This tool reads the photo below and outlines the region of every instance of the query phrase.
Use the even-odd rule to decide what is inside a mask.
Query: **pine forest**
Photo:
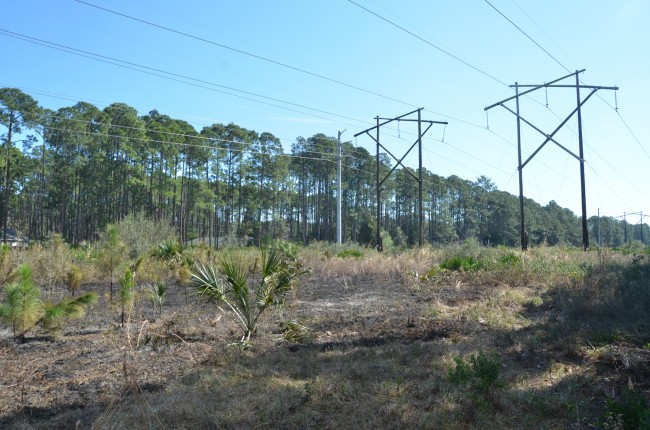
[[[286,150],[271,132],[257,132],[233,124],[216,123],[198,130],[184,120],[172,118],[154,109],[143,116],[127,104],[115,103],[103,109],[83,101],[54,111],[41,108],[37,100],[17,89],[0,88],[0,121],[2,125],[2,215],[4,231],[11,228],[36,241],[58,233],[70,244],[94,241],[107,225],[136,214],[172,224],[184,244],[199,240],[216,247],[222,238],[242,238],[259,245],[278,238],[306,244],[315,241],[336,240],[337,139],[320,133],[307,137],[297,137]],[[473,181],[455,176],[443,177],[423,166],[424,240],[429,243],[446,243],[473,238],[484,244],[519,246],[519,197],[499,190],[488,177],[482,176]],[[368,246],[376,246],[376,155],[350,142],[342,143],[342,240]],[[407,247],[419,243],[418,186],[411,173],[400,166],[382,186],[382,237],[394,246]],[[552,201],[544,205],[526,198],[526,225],[529,244],[582,245],[580,218]],[[611,217],[591,217],[589,221],[590,241],[609,246],[615,247],[650,236],[646,225]],[[387,154],[380,154],[380,171],[384,176],[393,168]]]

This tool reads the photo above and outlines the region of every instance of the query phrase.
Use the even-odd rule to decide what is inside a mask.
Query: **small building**
[[[29,243],[29,238],[21,235],[13,228],[7,228],[6,232],[6,236],[7,244],[12,248],[26,248]],[[0,241],[2,241],[4,236],[4,232],[0,227]]]

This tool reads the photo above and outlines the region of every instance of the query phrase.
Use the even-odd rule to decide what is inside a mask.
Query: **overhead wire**
[[[259,56],[220,44],[185,33],[147,21],[114,11],[94,5],[90,3],[78,0],[75,1],[109,12],[131,19],[169,31],[175,32],[184,36],[190,37],[209,43],[214,44],[223,48],[230,49],[240,53],[252,56],[259,59],[272,62],[276,64],[280,65],[327,80],[331,80],[331,79],[311,72],[281,63]],[[360,90],[411,106],[415,106],[408,103],[385,96],[375,92],[370,91],[348,84],[335,80],[331,81]],[[504,85],[508,85],[497,79],[448,52],[443,50],[447,54],[489,77]],[[296,104],[282,100],[271,98],[270,99],[283,103],[290,104],[316,111],[320,111],[329,115],[341,117],[343,116],[328,112],[306,106]],[[392,24],[431,45],[437,49],[441,49],[411,32],[376,14],[369,10],[368,11]],[[197,80],[196,79],[181,75],[166,72],[159,69],[149,68],[147,66],[137,65],[134,63],[130,63],[139,67],[146,68],[158,72],[165,73],[182,77],[185,79]],[[476,127],[483,129],[483,127],[476,124],[433,111],[431,111],[437,114]],[[245,93],[251,94],[257,97],[268,98],[268,97],[262,95],[236,89],[225,87],[231,90],[238,91]],[[272,106],[290,110],[294,110],[286,107],[270,104]],[[363,121],[352,118],[342,117],[355,121],[363,123]],[[332,120],[330,118],[326,118],[311,114],[313,116],[328,120]],[[209,84],[224,87],[218,84],[202,81]],[[261,103],[268,104],[259,100],[251,99],[254,101]],[[169,79],[171,79],[167,76],[162,76],[155,74],[154,75]],[[123,61],[108,57],[104,57],[116,61]],[[354,126],[354,125],[346,123],[340,123],[349,126]],[[351,2],[358,6],[366,9],[354,2]],[[492,134],[497,136],[499,135],[492,131]],[[143,72],[143,70],[133,69],[137,71]],[[99,54],[91,54],[101,57]],[[230,93],[225,94],[238,96]],[[305,112],[297,111],[298,112],[305,114]],[[75,49],[73,48],[66,47],[69,49]],[[44,42],[48,44],[52,42]],[[180,81],[189,84],[191,83]],[[248,98],[243,97],[246,99],[251,100]],[[501,138],[506,141],[508,140]],[[96,58],[91,58],[96,60]],[[201,86],[199,87],[206,88]]]
[[[199,37],[148,21],[125,14],[80,0],[74,0],[80,3],[139,22],[194,39],[243,54],[265,61],[288,68],[339,84],[358,90],[377,96],[404,104],[408,106],[415,107],[415,105],[372,91],[318,74],[299,68],[282,63],[254,54]],[[413,33],[409,33],[430,45],[468,66],[503,85],[507,85],[506,83],[495,78],[489,74],[476,67],[445,50],[419,37]],[[474,127],[482,128],[482,126],[457,118],[437,112],[430,111],[434,113]],[[396,26],[397,25],[386,19],[361,6],[354,2],[351,2],[358,6]],[[355,127],[355,125],[342,123],[344,125]],[[353,119],[355,121],[364,122],[359,120]],[[400,27],[405,31],[409,31]]]
[[[76,130],[58,127],[51,127],[50,125],[49,129],[62,132],[102,137],[107,138],[126,139],[130,140],[143,141],[150,143],[165,144],[188,147],[217,150],[221,150],[229,152],[235,152],[277,156],[282,157],[312,160],[321,162],[336,163],[334,159],[310,157],[301,155],[282,153],[273,153],[243,149],[216,146],[212,145],[205,145],[183,142],[179,142],[143,137],[126,136],[105,133],[81,130]],[[201,140],[212,140],[212,138],[201,136],[189,136],[194,139]],[[345,167],[356,170],[361,170],[353,166],[345,165]],[[314,151],[305,151],[314,154],[321,154]],[[227,141],[225,142],[242,143],[237,141]],[[367,174],[372,172],[365,171]],[[324,154],[328,156],[333,154]],[[217,139],[223,141],[223,139]]]
[[[225,86],[211,82],[159,69],[98,54],[51,42],[17,33],[0,28],[0,34],[4,33],[5,35],[49,48],[58,50],[102,62],[148,74],[202,88],[265,104],[331,121],[344,125],[352,127],[356,127],[358,125],[339,121],[335,121],[330,118],[273,104],[243,96],[222,91],[185,81],[162,75],[158,73],[168,74],[186,79],[224,88],[291,105],[300,107],[338,117],[361,123],[372,124],[368,121],[352,118],[308,106],[295,103],[280,99],[265,96],[260,94]],[[146,69],[141,71],[139,68]],[[156,73],[149,72],[154,70]]]
[[[132,70],[205,89],[280,108],[304,114],[310,115],[314,117],[331,121],[333,119],[298,110],[266,102],[200,85],[205,84],[273,101],[322,113],[336,117],[365,124],[371,124],[370,122],[353,118],[316,108],[256,93],[227,86],[204,80],[143,65],[71,47],[47,41],[0,28],[0,33],[5,35],[49,48],[61,51]],[[335,122],[352,127],[356,127],[358,125],[337,121]],[[193,82],[188,82],[175,78],[180,78],[188,80]]]
[[[102,55],[39,39],[6,30],[0,29],[5,35],[47,47],[98,61],[106,62],[113,65],[164,78],[237,97],[272,106],[313,116],[322,119],[333,121],[332,119],[293,109],[284,106],[280,106],[251,98],[218,90],[193,83],[198,82],[242,93],[291,105],[362,123],[369,124],[369,122],[352,118],[315,108],[243,90],[226,86],[155,68]],[[171,31],[175,30],[142,20],[85,2],[78,0],[77,1],[113,13]],[[482,129],[482,126],[438,112],[432,111],[433,113]],[[334,121],[347,126],[356,127],[356,125],[339,121]],[[194,82],[181,81],[174,77],[190,80]],[[184,36],[192,36],[181,32]],[[380,95],[375,92],[370,92],[375,95]],[[401,102],[408,105],[413,106],[407,103]]]
[[[425,39],[405,28],[375,12],[367,8],[352,0],[347,1],[360,8],[376,17],[401,30],[448,56],[460,62],[494,81],[506,86],[509,85],[490,74],[455,55],[449,51],[444,49],[437,45]]]
[[[93,121],[76,118],[70,118],[58,115],[35,114],[43,118],[58,118],[67,121],[90,124],[94,125],[105,126],[110,129],[119,129],[157,133],[169,136],[212,141],[224,143],[230,143],[242,145],[254,145],[255,141],[235,140],[231,140],[214,137],[203,136],[199,133],[195,134],[180,133],[143,127],[128,126],[97,121]],[[118,137],[128,139],[132,139],[143,140],[135,136],[128,136],[106,135],[108,137]],[[305,151],[319,155],[335,155],[334,153],[328,152],[321,152],[310,150]],[[62,131],[77,132],[82,130],[63,129],[49,126],[48,124],[47,128]],[[170,141],[160,141],[146,137],[146,140],[153,142],[174,143]],[[349,158],[355,160],[360,160],[352,156],[344,156],[344,158]],[[213,149],[231,150],[231,148],[222,148],[216,147]],[[268,155],[280,155],[272,153],[262,153]],[[23,111],[16,110],[18,113]]]
[[[84,102],[89,103],[92,101],[94,106],[106,107],[114,105],[109,103],[95,100],[80,100],[74,96],[66,95],[28,88],[18,88],[22,91],[26,93],[43,95],[49,97],[76,102]],[[161,132],[159,133],[173,134],[184,137],[199,137],[199,135],[192,135],[156,130],[150,130],[145,128],[144,131]],[[171,118],[173,119],[183,121],[191,125],[197,125],[204,128],[208,128],[215,124],[199,123],[193,122],[178,118]],[[138,129],[140,128],[104,123],[100,123],[101,125],[105,125],[113,127]],[[76,118],[65,118],[66,120],[84,122],[90,122]],[[324,136],[321,138],[335,142],[338,140],[328,136]],[[348,155],[343,156],[355,160],[359,159]],[[236,143],[249,144],[249,142],[238,142]],[[285,141],[292,140],[285,137]],[[41,114],[41,116],[45,116],[45,114]],[[59,116],[53,115],[55,118]],[[97,122],[93,122],[94,124],[98,124]],[[129,109],[131,106],[127,106]]]
[[[453,117],[438,113],[438,114],[455,120],[472,126],[479,127],[482,129],[484,127],[462,120],[461,120],[457,118],[453,118]],[[493,135],[499,136],[496,132],[495,134],[492,130]],[[360,120],[352,119],[352,120],[361,122]],[[505,141],[509,143],[511,143],[505,139],[502,139]],[[85,2],[80,2],[80,3],[84,3],[89,4]],[[311,109],[312,108],[306,107],[307,109]],[[258,96],[263,97],[265,96],[255,95]],[[376,95],[378,94],[372,93]],[[285,101],[280,101],[283,102]],[[303,113],[305,112],[300,112]],[[332,113],[327,113],[330,114]],[[495,166],[490,166],[493,167]],[[352,3],[354,3],[353,1]],[[272,106],[274,106],[273,104]],[[345,124],[344,122],[343,124]],[[348,123],[347,125],[349,125]]]
[[[529,35],[496,7],[488,0],[483,0],[492,8],[532,42],[554,61],[570,74],[571,71],[554,56]],[[595,94],[599,99],[617,113],[617,115],[636,143],[645,155],[646,157],[650,158],[650,154],[644,147],[634,132],[619,112],[618,106],[613,106],[603,98],[600,94]],[[619,173],[619,172],[592,148],[587,148],[604,161],[614,172]],[[616,191],[610,187],[608,183],[604,181],[612,193],[620,200],[624,203]],[[591,164],[587,163],[596,176],[600,179],[600,176]],[[627,178],[621,175],[627,182],[631,183]],[[575,136],[576,133],[573,129],[569,128]],[[633,182],[632,185],[639,189]],[[647,195],[646,191],[641,191]],[[524,11],[517,5],[522,12]],[[578,81],[583,84],[581,80]]]
[[[411,31],[401,26],[379,14],[367,8],[352,0],[347,1],[378,18],[401,30],[432,47],[439,50],[475,70],[488,77],[505,86],[510,87],[509,85],[499,79],[461,59],[457,56],[443,49]],[[437,112],[431,111],[436,114],[458,121],[462,123],[476,127],[483,130],[487,128],[482,126]],[[487,129],[488,131],[502,140],[506,141],[510,146],[512,143],[488,128]],[[549,109],[557,119],[561,119],[556,113]],[[534,98],[533,101],[539,103]]]
[[[412,107],[417,107],[416,105],[400,100],[338,80],[319,74],[315,73],[248,52],[219,43],[200,37],[132,16],[103,7],[81,0],[74,0],[88,6],[151,26],[204,42],[264,61],[268,62],[335,83]],[[474,66],[451,53],[431,43],[387,19],[379,15],[351,0],[348,1],[397,27],[430,45],[482,74],[503,85],[508,86],[507,84],[475,66]],[[437,112],[431,110],[431,112],[474,127],[483,128],[482,126],[451,116]],[[343,125],[354,126],[354,125],[342,123]]]
[[[568,56],[556,42],[544,31],[542,27],[538,25],[536,21],[528,14],[526,12],[515,0],[511,0],[514,5],[532,22],[549,41],[567,58],[568,58]],[[578,67],[574,67],[575,70]]]
[[[567,68],[549,52],[530,36],[516,24],[498,9],[488,0],[484,0],[488,5],[494,9],[494,10],[511,24],[525,36],[545,53],[559,65],[568,72],[571,73],[571,71]]]
[[[81,0],[74,0],[77,2],[106,12],[160,29],[215,46],[279,66],[305,74],[369,94],[412,107],[418,107],[407,102],[373,91],[320,74],[274,60],[223,44],[181,31],[126,14]]]
[[[565,70],[571,74],[571,71],[531,37],[491,3],[487,0],[483,0],[530,40]],[[643,146],[634,132],[619,112],[618,107],[613,106],[603,98],[600,94],[595,94],[598,98],[613,110],[615,111],[627,130],[633,138],[646,157],[650,158],[650,154]],[[521,9],[521,8],[517,5]]]
[[[78,134],[114,138],[120,139],[123,138],[161,144],[167,144],[187,147],[220,150],[231,152],[240,152],[238,153],[269,155],[294,159],[301,159],[336,164],[337,162],[334,158],[310,157],[309,156],[283,153],[271,153],[260,151],[232,148],[227,148],[210,145],[203,145],[184,142],[179,142],[156,139],[136,137],[127,137],[118,135],[80,130],[73,130],[57,127],[49,127],[49,129],[59,131]],[[375,171],[370,171],[346,164],[341,164],[344,168],[372,175]],[[200,136],[194,136],[190,135],[189,137],[200,140],[212,140],[211,138]],[[319,152],[307,150],[306,153],[313,154],[323,154]],[[394,178],[395,183],[402,183],[404,182]],[[241,143],[236,141],[226,141],[228,142]],[[325,155],[333,155],[335,154],[327,153]],[[222,138],[218,140],[224,141]]]

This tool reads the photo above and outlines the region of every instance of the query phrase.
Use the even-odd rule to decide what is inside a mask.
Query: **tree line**
[[[278,238],[300,242],[336,240],[336,139],[319,133],[308,138],[298,137],[286,153],[279,139],[269,132],[260,133],[232,124],[215,124],[196,130],[191,124],[153,110],[143,116],[125,103],[115,103],[103,109],[83,101],[54,111],[40,107],[32,97],[16,88],[1,88],[0,93],[0,123],[3,127],[1,160],[2,176],[1,212],[4,242],[9,227],[38,240],[57,232],[72,244],[95,240],[105,227],[135,213],[171,223],[183,244],[199,238],[216,247],[219,238],[248,236],[257,244]],[[485,175],[472,182],[454,175],[444,178],[424,168],[423,177],[424,240],[432,244],[475,238],[484,244],[519,245],[519,198],[498,189]],[[348,142],[342,144],[342,224],[343,240],[374,246],[376,234],[376,156]],[[399,247],[419,243],[418,184],[405,168],[397,169],[382,186],[382,235]],[[529,244],[582,244],[580,219],[572,212],[551,201],[545,206],[526,198],[526,219]],[[610,217],[588,220],[592,243],[597,243],[599,227],[602,243],[617,247],[634,240],[648,241],[650,235],[645,224],[632,224]],[[389,158],[381,153],[379,170],[387,174],[392,168]]]

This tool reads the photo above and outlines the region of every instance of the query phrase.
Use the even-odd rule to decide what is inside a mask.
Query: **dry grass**
[[[302,279],[289,303],[263,320],[249,350],[229,345],[239,337],[228,315],[190,300],[186,306],[183,288],[172,287],[162,318],[155,320],[147,305],[141,301],[124,330],[115,329],[117,310],[103,304],[87,322],[99,335],[85,336],[80,326],[42,347],[38,340],[16,347],[3,335],[0,364],[4,375],[0,380],[12,395],[0,394],[0,425],[18,428],[89,427],[98,428],[301,428],[589,428],[606,422],[607,400],[619,399],[625,386],[647,398],[650,387],[650,328],[645,310],[649,307],[650,264],[643,258],[610,254],[603,256],[562,248],[536,248],[527,253],[505,249],[486,249],[473,244],[384,255],[365,249],[361,257],[336,257],[341,248],[320,245],[302,250],[300,255],[313,272]],[[500,363],[497,383],[487,390],[477,389],[485,376],[479,368],[466,383],[450,380],[450,370],[482,351]],[[283,340],[281,323],[297,320],[309,327],[309,335],[302,344]],[[440,264],[455,256],[471,256],[482,263],[469,270],[441,270]],[[62,351],[59,359],[26,374],[30,357],[44,359],[53,349]],[[86,406],[80,409],[74,386],[84,388]],[[242,250],[240,256],[254,264],[252,250]],[[22,402],[18,387],[21,383],[25,386]]]

